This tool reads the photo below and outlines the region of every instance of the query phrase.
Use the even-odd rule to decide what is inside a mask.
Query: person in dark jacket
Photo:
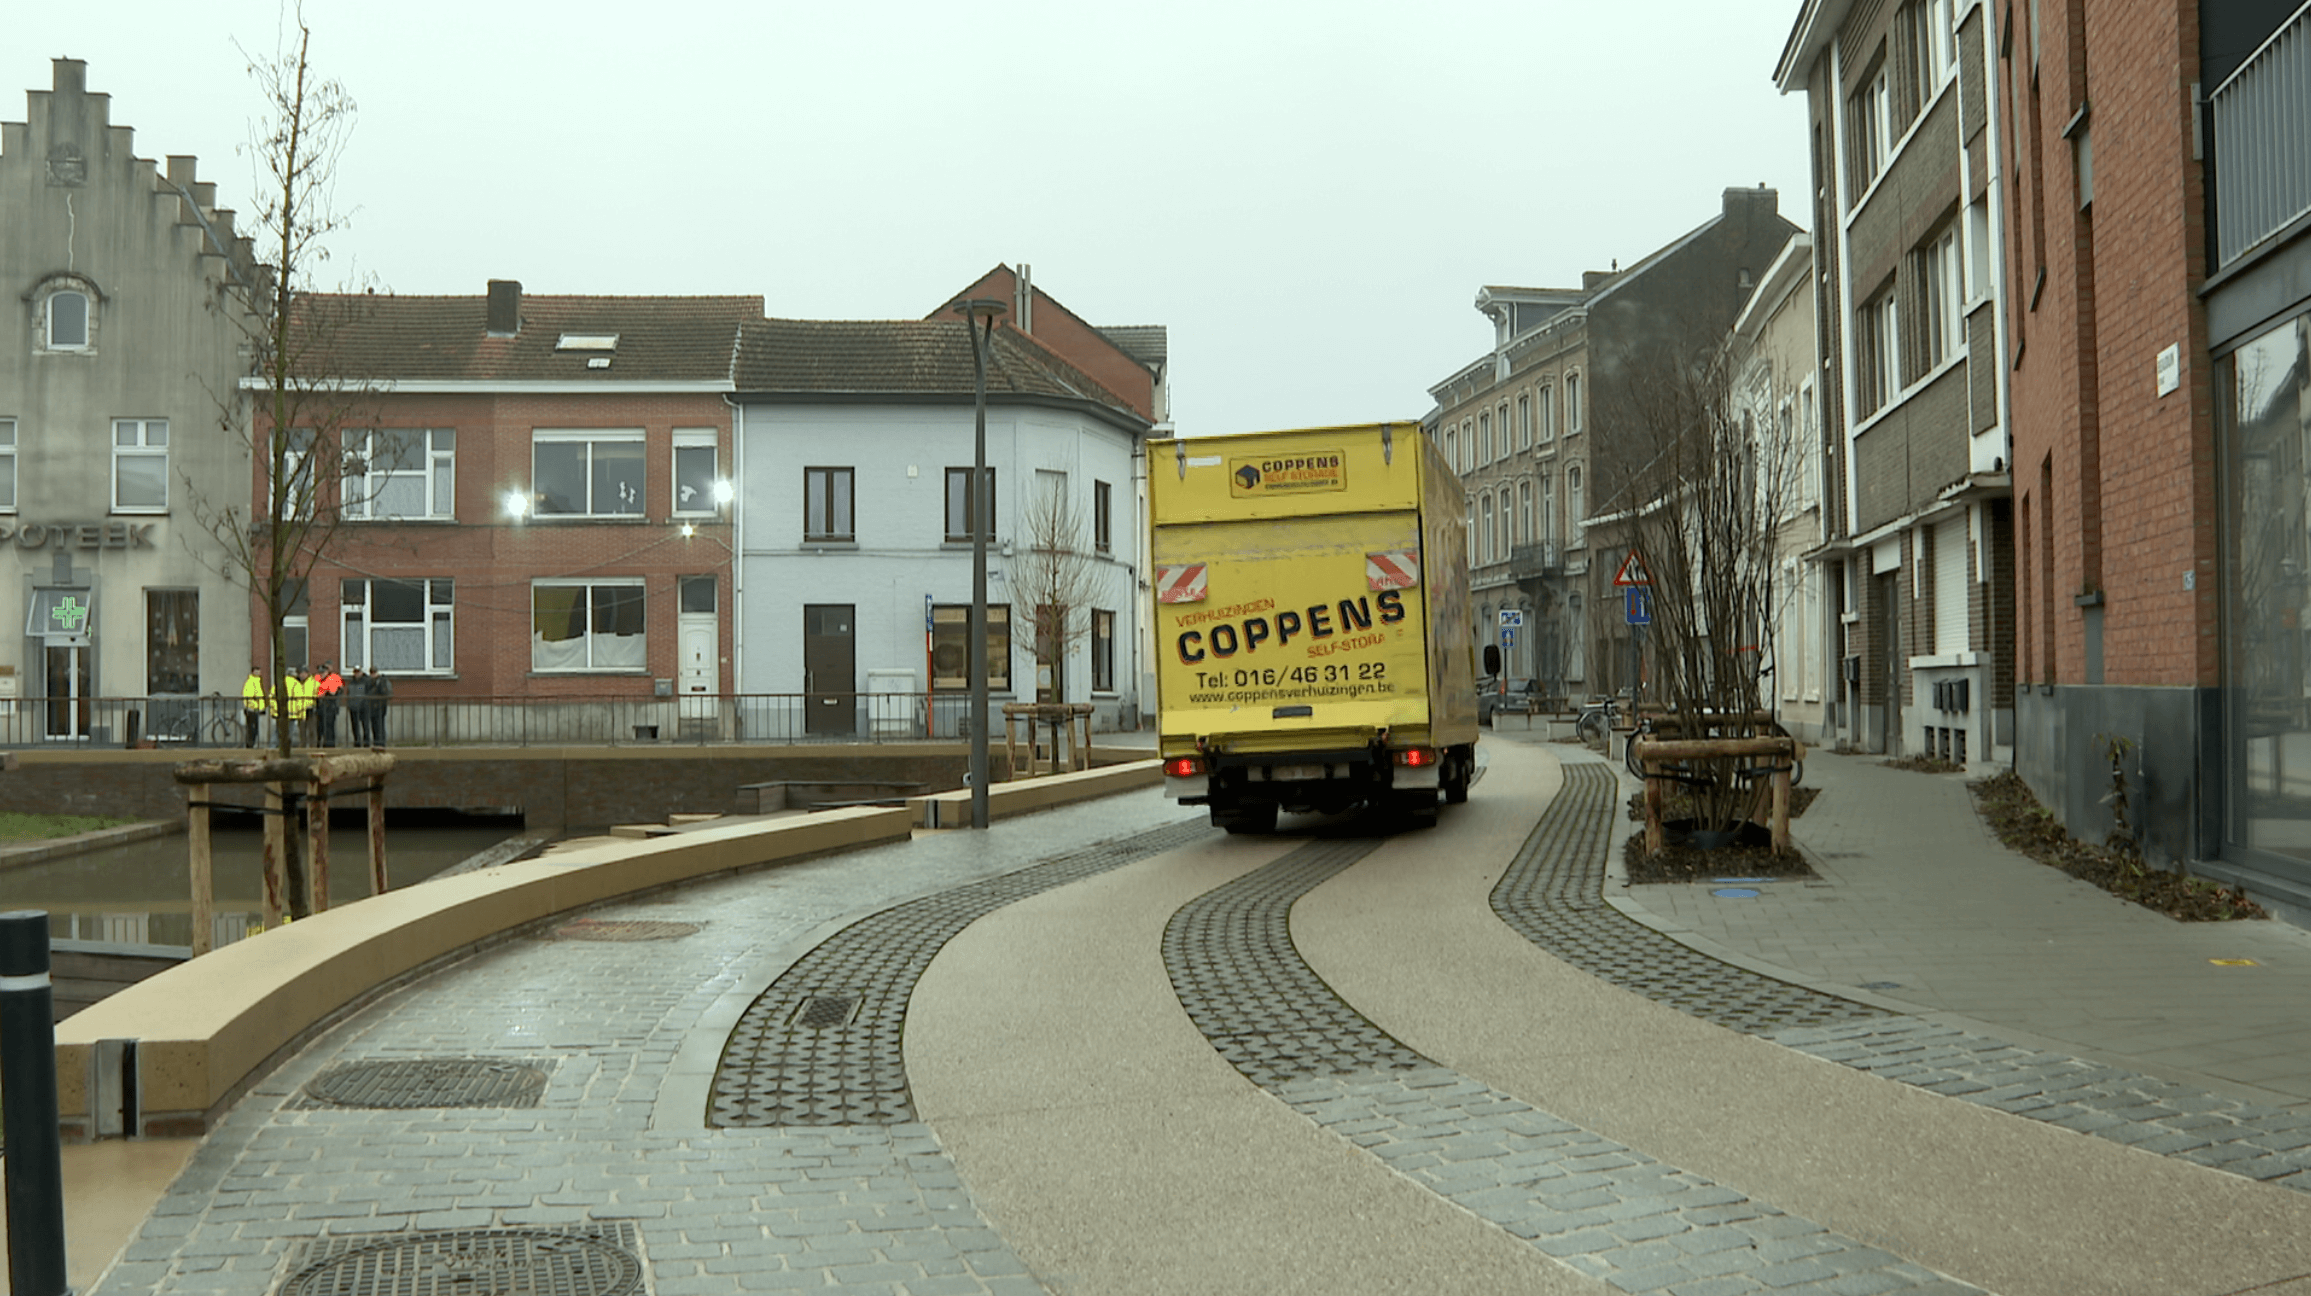
[[[370,722],[372,746],[381,748],[388,745],[387,730],[387,714],[394,687],[389,678],[382,675],[375,666],[371,666],[366,673],[371,714]]]
[[[356,748],[370,746],[370,693],[368,676],[356,666],[345,675],[342,695],[350,726],[350,745]]]

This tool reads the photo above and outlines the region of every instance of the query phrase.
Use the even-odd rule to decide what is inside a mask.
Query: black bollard
[[[65,1296],[67,1279],[48,917],[45,911],[0,912],[0,1095],[0,1126],[5,1136],[5,1177],[10,1287],[15,1296]]]

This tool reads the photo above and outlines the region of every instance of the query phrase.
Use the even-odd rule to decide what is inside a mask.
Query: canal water
[[[35,909],[50,913],[51,938],[125,945],[190,946],[191,938],[188,838],[180,833],[0,870],[0,911]],[[519,818],[468,819],[403,826],[389,815],[386,837],[388,883],[394,890],[424,880],[523,831]],[[252,822],[218,824],[212,832],[215,941],[222,946],[261,927],[261,832]],[[333,906],[370,895],[366,832],[358,814],[339,817],[330,834],[329,893]]]

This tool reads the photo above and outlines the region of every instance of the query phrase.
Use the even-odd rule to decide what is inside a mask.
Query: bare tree
[[[360,294],[315,294],[311,281],[329,255],[324,241],[346,223],[332,202],[336,168],[353,126],[355,104],[340,83],[317,75],[310,61],[311,29],[294,8],[270,57],[243,54],[266,105],[248,143],[260,188],[255,199],[255,265],[230,267],[217,283],[219,311],[240,330],[249,368],[244,393],[219,393],[220,426],[247,446],[256,471],[254,494],[212,499],[187,482],[190,513],[212,542],[209,559],[226,577],[246,583],[265,618],[272,714],[286,720],[288,653],[282,625],[306,597],[312,567],[337,529],[346,503],[358,503],[366,490],[368,458],[379,451],[363,428],[368,384],[342,364],[339,343],[364,313]],[[280,757],[291,753],[292,726],[277,723],[273,746]]]
[[[1050,670],[1052,701],[1067,701],[1066,663],[1073,647],[1090,635],[1090,611],[1101,594],[1104,575],[1086,540],[1082,517],[1063,480],[1053,480],[1032,494],[1021,516],[1028,543],[1027,552],[1010,563],[1010,575],[1016,595],[1027,603],[1032,617],[1036,661]]]
[[[1766,710],[1766,679],[1788,583],[1780,579],[1784,524],[1803,482],[1803,445],[1746,415],[1735,397],[1732,352],[1696,339],[1684,346],[1666,338],[1640,356],[1624,357],[1615,397],[1613,450],[1593,460],[1601,517],[1625,535],[1650,578],[1653,653],[1647,694],[1685,722],[1730,727]],[[1700,828],[1727,830],[1747,816],[1752,790],[1736,772],[1754,759],[1727,757],[1689,764],[1687,789]]]

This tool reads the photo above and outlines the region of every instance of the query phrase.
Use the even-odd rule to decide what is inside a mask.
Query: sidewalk
[[[1617,877],[1607,892],[1626,913],[1709,954],[1815,988],[1981,1034],[2127,1068],[2266,1106],[2311,1107],[2311,932],[2277,921],[2181,924],[2005,849],[1972,810],[1965,775],[1927,775],[1887,768],[1877,756],[1808,755],[1804,778],[1823,793],[1791,829],[1820,877],[1758,885],[1756,898],[1720,897],[1714,884],[1629,886]]]

